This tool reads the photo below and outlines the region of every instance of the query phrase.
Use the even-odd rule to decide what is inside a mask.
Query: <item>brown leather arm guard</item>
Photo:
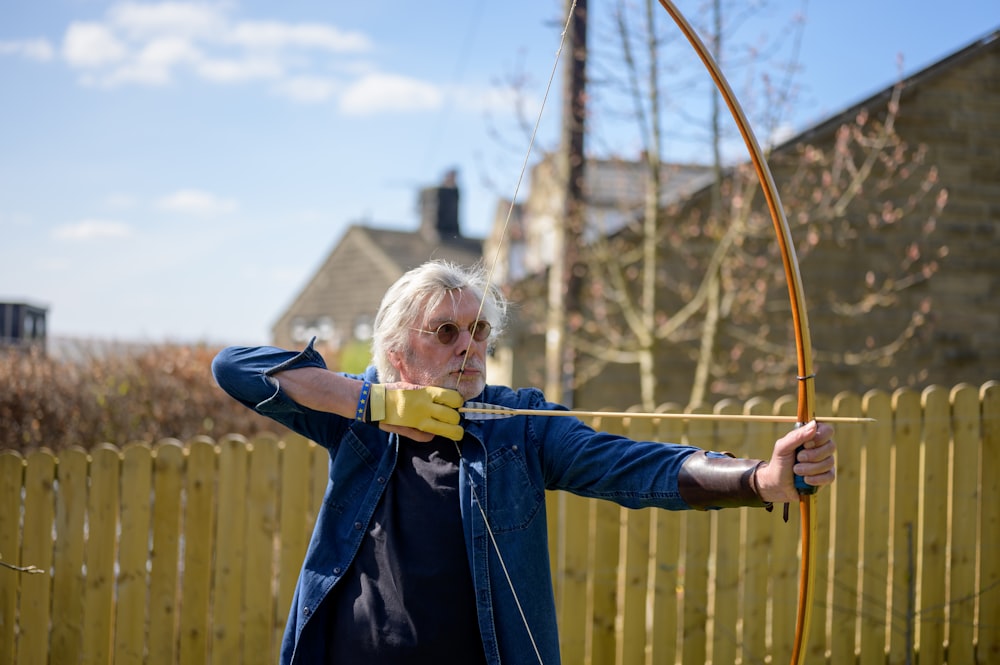
[[[762,500],[759,495],[756,480],[757,468],[766,463],[760,460],[736,458],[732,456],[724,457],[708,457],[703,450],[689,456],[682,466],[678,478],[678,489],[682,499],[693,508],[701,510],[736,507],[764,507],[770,511],[774,504]]]

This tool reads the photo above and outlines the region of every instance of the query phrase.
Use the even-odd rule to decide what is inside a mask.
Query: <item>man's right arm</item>
[[[360,399],[365,381],[326,370],[324,359],[310,346],[300,353],[286,351],[272,347],[232,347],[222,350],[213,362],[213,373],[220,386],[230,395],[252,409],[312,438],[315,430],[328,434],[324,425],[314,422],[316,413],[343,418],[341,425],[358,417],[358,410],[365,408]],[[402,383],[387,384],[369,384],[372,405],[379,403],[378,415],[374,418],[382,429],[422,441],[428,441],[438,434],[459,441],[463,434],[457,409],[464,402],[457,391]],[[371,423],[367,410],[361,417]]]
[[[273,375],[286,395],[300,405],[313,410],[335,414],[347,418],[354,418],[356,409],[364,382],[316,367],[304,367],[295,369],[284,370]]]
[[[219,386],[232,397],[249,408],[313,440],[318,436],[336,436],[337,431],[347,425],[343,406],[329,410],[312,408],[315,397],[303,400],[298,390],[294,396],[288,391],[295,388],[295,376],[300,373],[325,377],[329,382],[342,381],[342,389],[355,383],[354,400],[359,393],[362,382],[329,372],[322,357],[310,346],[301,351],[290,351],[273,347],[227,347],[213,359],[212,372]],[[351,400],[350,393],[334,398],[332,388],[326,391],[324,399],[331,403],[335,399],[345,404]],[[346,407],[346,413],[353,417],[354,403]]]

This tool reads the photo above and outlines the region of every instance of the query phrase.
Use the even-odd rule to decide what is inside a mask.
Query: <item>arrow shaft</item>
[[[693,414],[675,413],[620,412],[573,410],[542,410],[499,407],[494,408],[460,407],[458,412],[468,414],[483,414],[495,417],[530,416],[638,418],[642,419],[723,421],[797,423],[799,419],[795,416],[691,413]],[[874,418],[854,417],[817,417],[816,420],[832,423],[868,423],[875,422]]]

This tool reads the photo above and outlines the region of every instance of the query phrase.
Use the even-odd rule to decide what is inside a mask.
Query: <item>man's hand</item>
[[[758,492],[763,500],[775,503],[785,503],[798,501],[798,494],[794,486],[794,474],[802,476],[807,484],[817,486],[827,485],[833,482],[836,474],[834,431],[830,424],[813,421],[790,432],[776,442],[769,463],[760,467],[756,476]],[[801,445],[802,449],[796,456],[796,451]]]
[[[438,387],[425,387],[404,383],[373,384],[370,400],[371,419],[378,422],[381,429],[422,442],[428,442],[438,435],[457,441],[462,439],[465,430],[458,424],[461,417],[457,409],[464,403],[464,399],[457,391]]]

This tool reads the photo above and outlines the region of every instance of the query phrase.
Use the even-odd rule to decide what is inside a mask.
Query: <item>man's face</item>
[[[401,351],[391,351],[389,355],[390,361],[399,372],[402,381],[425,386],[434,386],[455,389],[467,400],[479,395],[485,386],[486,378],[486,366],[485,362],[488,340],[476,341],[469,330],[476,321],[481,303],[470,294],[460,290],[446,296],[436,308],[424,314],[424,319],[412,322],[407,348]],[[435,333],[441,325],[452,322],[457,325],[458,335],[450,344],[442,344]]]

